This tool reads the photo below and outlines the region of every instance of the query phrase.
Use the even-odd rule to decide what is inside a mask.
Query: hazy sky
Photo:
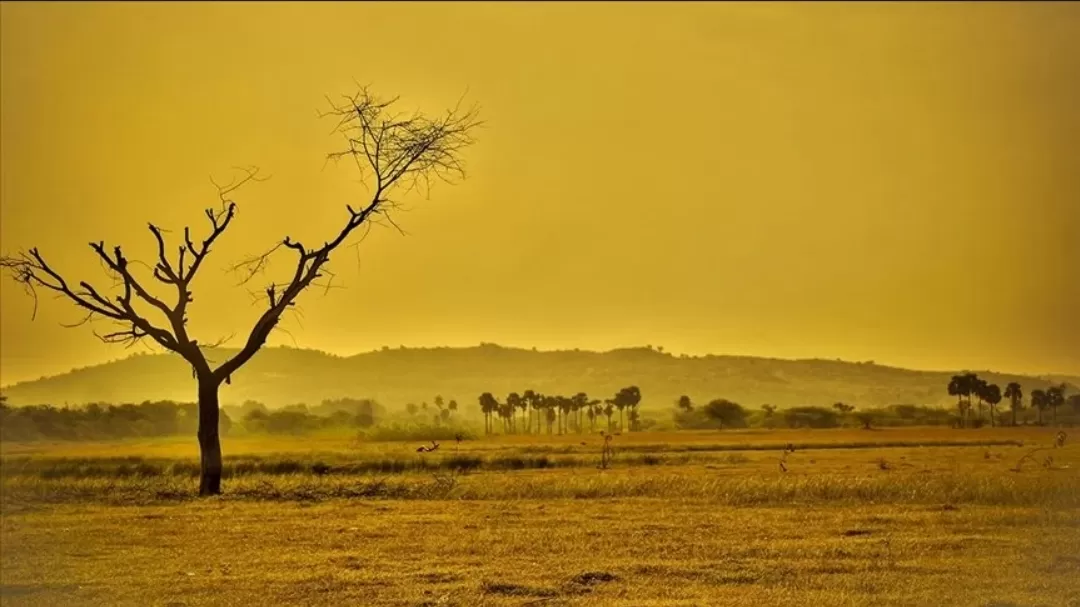
[[[842,358],[916,367],[1080,373],[1080,4],[837,4],[632,3],[319,4],[311,3],[2,4],[0,237],[5,254],[36,244],[62,272],[108,284],[86,243],[102,239],[146,260],[155,250],[145,222],[203,230],[202,209],[216,202],[209,176],[226,180],[233,165],[258,165],[273,178],[238,192],[241,212],[197,282],[190,326],[203,342],[234,333],[239,346],[260,309],[222,268],[286,235],[322,242],[341,224],[344,204],[365,198],[365,191],[347,165],[324,167],[324,155],[340,145],[317,115],[326,94],[350,93],[356,80],[423,110],[440,111],[464,95],[481,105],[486,125],[468,155],[469,180],[437,188],[397,218],[409,235],[380,229],[358,249],[340,252],[332,264],[346,289],[302,296],[303,318],[289,316],[278,342],[348,354],[387,345],[472,345],[484,341],[510,345],[598,349],[655,343],[675,352]],[[70,304],[44,297],[34,323],[31,300],[6,278],[0,293],[0,380],[6,383],[124,356],[123,347],[101,345],[87,327],[62,329],[80,316]]]

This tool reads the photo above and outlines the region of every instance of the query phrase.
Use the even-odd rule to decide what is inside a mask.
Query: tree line
[[[485,392],[478,397],[478,403],[485,422],[485,433],[493,434],[497,419],[502,422],[504,433],[542,434],[546,426],[546,434],[575,432],[580,433],[584,431],[587,418],[589,431],[595,431],[598,420],[606,417],[606,428],[610,432],[627,427],[627,420],[631,431],[639,429],[641,420],[638,408],[642,397],[640,389],[635,385],[620,389],[613,397],[602,400],[590,398],[584,391],[571,396],[545,395],[530,389],[520,393],[512,392],[501,402],[491,392]],[[617,424],[613,419],[617,411],[619,418]]]
[[[697,406],[687,394],[675,400],[674,423],[678,429],[717,429],[758,427],[763,428],[831,428],[847,426],[860,426],[864,428],[883,426],[950,425],[954,416],[947,411],[937,407],[902,404],[857,411],[854,405],[838,402],[830,407],[816,406],[798,406],[779,410],[775,405],[765,404],[755,411],[725,398],[714,399],[702,406]]]
[[[948,395],[957,397],[958,425],[963,428],[970,425],[979,426],[984,422],[984,410],[989,409],[989,420],[992,427],[997,425],[996,413],[998,405],[1005,399],[1011,412],[1011,425],[1018,426],[1018,414],[1025,409],[1023,388],[1018,382],[1010,382],[1002,392],[1000,387],[981,378],[975,373],[966,372],[952,376],[947,386]],[[1076,413],[1080,413],[1080,393],[1066,397],[1068,386],[1062,382],[1044,389],[1031,390],[1027,405],[1036,412],[1036,423],[1043,426],[1045,411],[1050,410],[1051,423],[1058,423],[1058,410],[1066,405]],[[973,411],[978,413],[977,419],[972,419]],[[972,399],[976,401],[973,406]]]
[[[198,429],[199,412],[198,404],[169,401],[117,404],[93,403],[80,407],[44,405],[14,407],[7,405],[5,397],[0,394],[0,440],[21,442],[43,440],[112,440],[132,438],[151,438],[195,434]],[[375,424],[382,409],[376,402],[366,399],[346,399],[326,400],[310,409],[303,403],[271,411],[259,402],[249,401],[238,407],[223,407],[219,414],[219,432],[227,435],[237,429],[250,433],[285,434],[302,434],[318,430],[368,428]]]

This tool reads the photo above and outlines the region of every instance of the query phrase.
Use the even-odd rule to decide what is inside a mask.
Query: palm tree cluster
[[[1012,417],[1012,425],[1017,425],[1017,413],[1023,409],[1023,390],[1018,382],[1010,382],[1003,391],[995,384],[989,383],[974,373],[966,372],[952,377],[947,388],[950,395],[957,397],[957,405],[960,413],[959,420],[961,427],[966,425],[971,415],[973,397],[977,400],[978,419],[982,420],[984,405],[989,408],[991,426],[995,426],[995,408],[1003,399],[1008,399]],[[1057,408],[1066,403],[1065,393],[1067,388],[1065,384],[1051,386],[1045,390],[1037,389],[1030,393],[1030,407],[1036,410],[1038,424],[1043,425],[1043,412],[1047,409],[1052,410],[1053,419],[1056,424]]]
[[[437,425],[450,422],[453,415],[458,409],[458,404],[456,400],[452,399],[446,402],[441,395],[436,395],[434,399],[434,403],[438,410],[433,417],[434,424]],[[425,413],[429,408],[425,400],[418,409],[417,404],[409,402],[406,406],[406,410],[409,415],[415,415],[422,409]]]
[[[624,427],[623,418],[628,418],[632,429],[636,428],[640,419],[637,408],[641,400],[641,392],[635,385],[619,390],[613,397],[604,400],[592,399],[583,391],[571,396],[545,395],[530,389],[520,393],[512,392],[502,402],[489,392],[482,393],[477,400],[485,420],[485,431],[490,434],[494,431],[495,418],[502,420],[504,433],[543,433],[546,426],[546,434],[563,434],[572,431],[580,433],[584,431],[586,417],[590,433],[595,430],[598,417],[606,417],[608,430],[612,430],[614,414],[617,410],[620,417],[619,428]]]

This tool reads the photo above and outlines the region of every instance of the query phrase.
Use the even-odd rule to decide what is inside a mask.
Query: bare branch
[[[255,324],[244,347],[214,372],[219,377],[228,377],[254,355],[277,326],[284,311],[294,305],[296,298],[321,277],[328,276],[323,292],[332,288],[332,276],[325,267],[332,253],[362,226],[364,236],[371,224],[382,220],[402,231],[389,214],[399,206],[391,199],[394,193],[406,193],[421,184],[428,189],[433,179],[448,182],[464,175],[463,152],[473,141],[472,134],[480,124],[476,107],[462,112],[459,106],[434,119],[417,113],[406,116],[394,110],[396,98],[385,100],[375,96],[365,87],[359,87],[359,92],[336,103],[327,97],[329,109],[319,115],[334,121],[334,131],[344,139],[345,149],[329,154],[328,159],[350,158],[372,189],[370,199],[361,206],[346,205],[347,216],[343,226],[335,236],[318,247],[306,246],[290,238],[285,238],[265,253],[248,259],[233,267],[243,274],[242,284],[264,271],[272,254],[283,246],[296,252],[296,264],[292,277],[286,285],[272,284],[265,291],[267,308]]]

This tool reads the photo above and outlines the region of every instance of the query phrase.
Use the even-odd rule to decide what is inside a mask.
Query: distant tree
[[[601,412],[607,417],[608,432],[612,432],[612,418],[615,410],[614,399],[605,399],[604,403],[604,407]]]
[[[989,384],[985,380],[976,377],[973,383],[972,394],[977,400],[978,421],[982,423],[985,398]]]
[[[434,404],[439,410],[443,409],[445,403],[441,395],[436,395],[434,398]]]
[[[449,402],[447,407],[451,414],[456,413],[458,409],[458,404],[456,400],[451,399]]]
[[[532,389],[523,391],[522,398],[528,408],[528,415],[527,432],[531,432],[532,418],[534,414],[537,419],[537,434],[541,433],[539,410],[540,402],[539,395]]]
[[[424,400],[421,404],[421,408],[423,411],[427,411],[428,407],[428,403],[425,401]]]
[[[151,223],[148,227],[156,244],[156,259],[146,265],[129,258],[121,246],[107,247],[103,240],[89,246],[116,286],[112,290],[63,275],[37,248],[0,258],[0,265],[34,297],[41,290],[52,291],[78,307],[86,322],[99,316],[115,323],[117,329],[99,336],[106,343],[134,344],[147,337],[167,351],[181,356],[189,366],[197,385],[201,466],[199,495],[220,494],[222,473],[219,391],[263,347],[286,311],[293,308],[300,295],[329,274],[327,263],[340,246],[376,221],[383,220],[396,208],[395,196],[431,180],[462,175],[461,152],[472,143],[471,134],[478,125],[474,112],[446,112],[433,119],[420,114],[400,115],[389,101],[381,100],[365,89],[332,105],[325,115],[335,122],[335,130],[344,138],[347,148],[330,156],[353,160],[372,185],[372,197],[347,213],[339,229],[319,245],[306,246],[287,237],[265,253],[235,267],[247,280],[261,274],[272,254],[285,248],[296,254],[295,269],[287,283],[272,283],[265,289],[266,305],[241,348],[219,364],[209,360],[205,349],[220,343],[207,344],[189,334],[188,307],[193,301],[192,286],[212,249],[231,225],[238,211],[231,194],[244,184],[259,180],[255,168],[233,183],[218,187],[216,208],[206,209],[207,232],[201,239],[186,228],[181,241],[167,245],[166,231]],[[154,294],[154,284],[173,295]]]
[[[718,422],[721,429],[726,426],[729,427],[745,427],[747,413],[742,406],[734,402],[724,399],[717,399],[710,402],[705,406],[703,411],[707,417]]]
[[[1012,413],[1012,425],[1017,426],[1017,412],[1022,409],[1023,392],[1020,384],[1016,382],[1010,382],[1006,387],[1003,396],[1010,400],[1010,409]]]
[[[488,435],[492,432],[491,415],[497,412],[498,406],[498,402],[490,392],[486,392],[481,394],[478,399],[481,411],[485,418],[485,431]]]
[[[875,414],[871,411],[862,411],[855,414],[855,418],[862,424],[863,429],[871,429],[875,421]]]
[[[806,406],[788,408],[784,412],[784,421],[787,426],[793,428],[807,427],[812,428],[828,428],[840,426],[839,414],[835,410],[823,407]]]
[[[1080,414],[1080,393],[1070,394],[1066,399],[1066,406],[1073,411],[1074,414]]]
[[[587,409],[590,401],[586,392],[579,392],[572,397],[572,407],[575,413],[575,422],[576,430],[579,434],[582,430],[582,420],[583,410]]]
[[[769,404],[765,404],[761,407],[764,413],[764,418],[768,419],[772,418],[776,410],[776,406]]]
[[[971,408],[971,403],[970,399],[976,384],[976,375],[969,373],[963,373],[952,377],[948,385],[948,393],[953,396],[957,396],[957,404],[959,412],[960,426],[964,426],[969,412]]]
[[[841,402],[836,402],[833,406],[839,413],[843,415],[854,411],[855,407]]]
[[[1050,386],[1046,391],[1046,407],[1050,409],[1052,414],[1052,423],[1057,425],[1057,411],[1060,406],[1064,405],[1065,401],[1065,393],[1068,387],[1064,384]]]
[[[640,389],[636,386],[630,386],[620,390],[615,396],[613,400],[616,407],[620,412],[620,428],[625,427],[621,416],[626,408],[634,409],[638,406],[641,400],[641,394]]]
[[[524,433],[528,433],[528,422],[527,418],[529,403],[524,397],[519,397],[517,400],[516,407],[521,410],[522,422],[522,430]]]
[[[522,398],[517,392],[511,392],[507,397],[506,402],[506,406],[509,407],[511,429],[514,430],[516,426],[516,415],[517,410],[522,404]]]
[[[1036,410],[1037,420],[1038,425],[1043,425],[1043,411],[1048,407],[1047,392],[1041,389],[1034,389],[1030,395],[1030,404],[1032,408]]]
[[[982,390],[981,398],[986,402],[989,407],[991,426],[995,427],[995,407],[1002,401],[1002,394],[998,384],[987,384]]]
[[[693,410],[693,405],[690,397],[686,395],[682,395],[676,402],[676,406],[680,409],[688,412]]]
[[[418,406],[414,403],[411,402],[406,405],[406,410],[409,415],[415,415],[418,411]]]
[[[595,432],[595,421],[600,412],[601,401],[597,399],[589,401],[587,408],[587,414],[590,424],[590,432]]]

